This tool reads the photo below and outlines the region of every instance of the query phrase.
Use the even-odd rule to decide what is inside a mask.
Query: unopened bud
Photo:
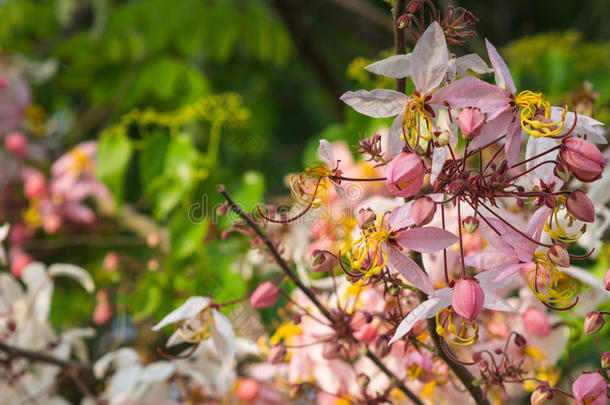
[[[484,372],[488,370],[488,366],[489,366],[488,362],[484,360],[485,361],[481,361],[480,366],[481,371],[483,371]]]
[[[445,130],[437,134],[435,138],[435,146],[441,147],[445,146],[449,143],[450,137],[451,136],[449,131]]]
[[[602,329],[605,323],[604,316],[597,312],[593,311],[588,313],[586,318],[584,322],[584,328],[586,335],[590,335],[595,333]]]
[[[516,334],[515,339],[515,343],[517,347],[523,347],[526,345],[527,341],[524,336],[523,336],[520,334]]]
[[[602,368],[606,368],[610,367],[610,352],[605,352],[601,357],[601,366]]]
[[[272,306],[276,303],[280,295],[280,291],[278,287],[272,281],[268,281],[259,285],[252,295],[250,301],[253,308],[264,308]]]
[[[610,291],[610,268],[609,268],[606,273],[604,279],[604,285],[606,290],[609,291]]]
[[[485,295],[477,279],[471,278],[464,278],[457,281],[453,287],[452,306],[456,313],[463,317],[467,320],[472,322],[478,315],[481,311],[483,307],[485,299]]]
[[[575,177],[581,181],[586,182],[591,182],[600,178],[606,165],[606,162],[602,154],[595,145],[581,138],[571,136],[563,139],[560,154],[561,158],[564,163],[572,172]]]
[[[369,385],[370,381],[370,377],[363,373],[359,373],[357,377],[357,381],[360,386],[362,387],[366,387]]]
[[[566,248],[560,243],[555,243],[548,251],[548,257],[552,262],[558,266],[563,267],[569,267],[570,263],[570,256]]]
[[[408,3],[407,8],[410,13],[415,13],[419,11],[421,6],[422,0],[412,0]]]
[[[479,220],[473,216],[469,216],[462,221],[462,225],[465,231],[469,233],[474,233],[478,228],[479,224]]]
[[[574,190],[569,196],[566,201],[566,208],[571,215],[576,219],[585,222],[593,222],[595,219],[595,209],[593,204],[584,191],[580,190]]]
[[[405,28],[409,28],[411,24],[411,20],[409,15],[407,14],[403,14],[397,19],[396,23],[398,28],[401,29]]]
[[[552,400],[553,396],[552,391],[545,385],[540,385],[535,389],[530,398],[531,405],[542,405],[546,403],[551,400]]]
[[[364,209],[360,209],[357,214],[357,223],[358,227],[362,229],[366,229],[373,225],[376,219],[376,215],[374,211],[369,208]]]
[[[477,108],[464,108],[459,112],[458,117],[458,123],[461,130],[463,136],[467,139],[471,139],[479,134],[485,122],[485,115]]]
[[[328,252],[321,250],[315,249],[312,254],[313,258],[313,266],[312,270],[315,272],[323,272],[333,270],[335,262],[335,258]]]
[[[217,208],[217,215],[220,216],[226,216],[228,212],[228,206],[226,203],[221,205]]]
[[[545,205],[550,208],[553,209],[557,207],[557,201],[555,197],[551,195],[547,195],[545,198]]]
[[[422,226],[426,225],[431,222],[434,217],[436,210],[436,204],[429,196],[424,196],[415,200],[412,206],[411,214],[417,226]]]

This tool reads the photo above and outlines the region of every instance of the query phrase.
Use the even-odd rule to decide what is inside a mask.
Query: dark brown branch
[[[0,342],[0,350],[8,355],[8,360],[15,358],[22,358],[37,362],[46,363],[52,365],[58,366],[65,369],[74,370],[85,370],[92,371],[91,366],[84,364],[67,360],[63,360],[40,351],[35,351],[18,348],[7,344],[3,342]]]
[[[268,248],[277,263],[284,272],[332,324],[335,320],[330,312],[318,299],[311,289],[304,285],[290,266],[282,257],[268,237],[254,221],[239,208],[228,194],[224,185],[218,185],[216,190],[227,200],[228,208],[242,218]],[[367,348],[366,355],[397,387],[401,391],[416,405],[424,405],[421,401],[413,392],[409,390],[399,378],[381,362],[379,358]],[[358,345],[359,341],[354,337],[350,336],[351,340]]]
[[[475,377],[462,365],[455,362],[442,350],[440,338],[436,331],[436,322],[434,318],[428,318],[427,323],[428,331],[436,349],[436,353],[449,367],[464,386],[478,405],[490,405],[489,401],[484,396],[483,392],[480,387],[473,384]],[[423,270],[424,267],[420,253],[414,252],[413,259]],[[418,296],[421,302],[427,300],[428,296],[424,293],[418,290]]]
[[[395,51],[395,55],[406,54],[406,44],[405,33],[404,29],[400,29],[397,24],[397,20],[401,15],[405,14],[406,6],[406,0],[396,0],[395,6],[393,10],[393,14]],[[396,91],[404,93],[406,88],[406,78],[396,79]]]

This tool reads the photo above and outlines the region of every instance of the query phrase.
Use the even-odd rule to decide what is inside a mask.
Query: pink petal
[[[515,120],[511,122],[508,128],[505,143],[505,153],[509,166],[511,166],[518,161],[517,160],[519,153],[521,149],[522,133],[522,129],[520,120]]]
[[[499,267],[503,267],[514,263],[519,260],[513,255],[508,255],[504,253],[486,252],[484,253],[475,254],[465,257],[464,263],[468,266],[473,267],[484,270],[487,270]]]
[[[416,88],[421,93],[427,93],[441,84],[447,70],[448,62],[448,51],[443,30],[438,23],[434,22],[424,32],[415,46],[412,54],[411,75]]]
[[[481,130],[481,133],[473,139],[469,146],[469,150],[473,150],[487,145],[499,138],[505,133],[512,119],[514,119],[514,114],[511,110],[506,110],[494,118],[487,117],[487,121]]]
[[[388,267],[392,270],[397,272],[403,276],[407,281],[415,286],[415,287],[429,295],[434,292],[434,288],[428,276],[414,261],[395,247],[390,245],[386,245],[388,256]]]
[[[392,211],[389,217],[388,222],[390,229],[397,231],[398,230],[414,225],[415,223],[414,219],[411,213],[412,206],[414,202],[414,199],[396,208]]]
[[[447,248],[457,242],[459,238],[449,231],[439,228],[430,226],[405,230],[397,233],[396,238],[397,242],[403,247],[407,249],[414,250],[425,253],[432,253]]]
[[[445,101],[453,108],[464,108],[471,107],[478,108],[483,113],[492,114],[493,118],[510,107],[510,96],[506,91],[498,87],[471,76],[468,76],[458,80],[451,84],[442,88],[433,94],[430,103],[441,107],[445,106]]]
[[[493,45],[486,39],[485,41],[489,57],[494,71],[496,84],[501,88],[505,88],[513,94],[517,93],[516,92],[516,88],[509,70],[506,64]]]

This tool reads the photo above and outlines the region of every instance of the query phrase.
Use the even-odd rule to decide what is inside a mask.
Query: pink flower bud
[[[108,293],[102,290],[98,292],[97,297],[97,303],[93,315],[93,322],[97,325],[101,325],[111,319],[113,315],[113,310],[111,305],[108,299]]]
[[[610,291],[610,268],[609,268],[606,273],[604,279],[604,285],[606,290],[609,291]]]
[[[322,272],[329,271],[333,269],[335,264],[335,258],[329,253],[325,251],[316,249],[312,254],[313,258],[313,266],[312,270],[315,272]]]
[[[605,352],[601,357],[601,366],[602,368],[606,368],[610,367],[610,352]]]
[[[463,136],[467,138],[472,138],[480,133],[481,129],[485,122],[485,115],[477,108],[464,108],[459,112],[458,117],[458,123],[461,130]]]
[[[545,312],[540,309],[534,307],[530,307],[524,312],[523,317],[523,321],[525,329],[530,333],[536,336],[543,337],[550,335],[552,329]]]
[[[514,341],[516,346],[519,347],[525,347],[527,343],[527,341],[523,335],[516,333]]]
[[[38,197],[42,197],[45,193],[46,187],[46,180],[43,174],[35,170],[31,171],[24,171],[24,194],[26,198],[31,199]]]
[[[545,385],[540,385],[535,389],[530,398],[531,405],[542,405],[548,402],[553,399],[553,395],[551,390]]]
[[[584,328],[586,335],[590,335],[595,333],[602,329],[605,323],[604,316],[597,312],[593,311],[588,313],[586,318],[584,322]]]
[[[408,28],[411,26],[411,20],[408,14],[403,14],[396,20],[396,24],[399,29]]]
[[[593,204],[584,191],[580,190],[574,190],[569,196],[566,201],[566,207],[569,213],[576,219],[585,222],[593,222],[595,219],[595,209]]]
[[[407,10],[411,13],[415,13],[419,11],[421,7],[422,0],[411,0],[408,4],[407,6]]]
[[[423,197],[417,198],[414,202],[411,210],[411,214],[417,226],[422,226],[426,225],[431,222],[434,217],[436,210],[436,204],[428,195]]]
[[[386,167],[386,184],[392,194],[401,197],[409,197],[418,193],[423,185],[424,176],[425,172],[423,163],[421,159],[417,154],[408,152],[409,153],[402,153],[395,157]]]
[[[10,266],[12,274],[17,278],[21,277],[23,270],[28,264],[32,262],[32,258],[29,254],[22,252],[18,252],[11,261]]]
[[[602,375],[596,372],[592,372],[590,373],[584,373],[572,384],[572,392],[576,400],[575,405],[603,405],[607,404],[607,385],[605,380]]]
[[[478,228],[479,224],[479,220],[473,216],[469,216],[462,221],[462,225],[466,231],[466,232],[470,233],[474,233]]]
[[[372,209],[368,208],[366,209],[360,209],[357,214],[357,223],[358,227],[362,229],[366,229],[374,224],[375,218],[376,220],[376,215]]]
[[[118,270],[120,262],[120,258],[118,254],[115,252],[111,252],[107,253],[103,260],[102,267],[106,272],[111,273],[117,270]]]
[[[597,147],[593,144],[578,137],[571,136],[564,139],[561,147],[560,154],[562,160],[571,171],[576,178],[584,182],[591,182],[600,178],[606,165],[605,159]]]
[[[474,321],[483,308],[485,298],[484,293],[477,280],[473,278],[464,278],[457,281],[454,286],[454,290],[452,300],[452,306],[456,313],[469,321]]]
[[[551,261],[558,266],[563,267],[569,267],[570,263],[570,257],[568,252],[566,248],[560,243],[556,243],[550,248],[548,252],[548,256]]]
[[[27,139],[25,135],[19,132],[14,132],[7,135],[4,141],[5,148],[14,156],[19,158],[24,156],[27,152],[27,148],[28,144]]]
[[[247,402],[253,401],[257,398],[260,388],[260,384],[256,380],[248,378],[244,378],[238,382],[237,395],[240,400]]]
[[[264,308],[272,306],[276,303],[279,297],[280,291],[278,287],[272,281],[268,281],[259,285],[252,295],[250,300],[253,308]]]

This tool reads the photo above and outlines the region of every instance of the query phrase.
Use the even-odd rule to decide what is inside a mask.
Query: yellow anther
[[[443,337],[448,341],[454,344],[464,346],[473,344],[478,338],[479,326],[474,322],[468,322],[462,319],[459,323],[459,330],[453,322],[453,316],[455,312],[451,307],[443,308],[438,311],[435,318],[436,320],[436,330],[438,335]],[[446,312],[448,315],[441,321],[441,315]],[[472,327],[472,332],[470,332],[470,327]],[[449,332],[450,336],[446,333]]]
[[[551,106],[549,102],[542,97],[542,93],[536,93],[529,91],[522,91],[516,96],[515,101],[516,105],[520,108],[520,113],[521,125],[525,131],[529,133],[531,136],[538,137],[559,135],[563,129],[567,112],[567,107],[564,107],[560,121],[551,122]]]
[[[415,148],[420,138],[421,140],[428,141],[432,139],[432,118],[425,108],[425,95],[419,95],[418,93],[414,93],[409,96],[409,101],[405,108],[402,120],[403,128],[403,133],[409,145],[413,148]],[[425,125],[425,129],[421,127]]]
[[[315,208],[319,207],[321,203],[327,199],[330,193],[329,186],[329,178],[334,172],[321,162],[314,162],[308,166],[305,170],[296,176],[291,174],[289,181],[291,188],[291,193],[294,200],[301,205],[306,206],[310,205]]]
[[[573,226],[575,218],[570,214],[565,205],[566,197],[562,195],[557,198],[557,206],[552,210],[544,224],[544,231],[554,240],[567,244],[575,242],[586,232],[586,224],[583,224],[581,228],[572,233],[568,233],[568,229],[561,224],[560,221],[566,222],[567,228],[571,228]],[[565,211],[564,215],[560,216],[560,211]]]
[[[541,252],[536,252],[533,261],[534,266],[527,274],[527,281],[532,291],[539,300],[550,304],[554,304],[564,302],[572,298],[575,293],[575,283],[562,274],[554,263],[549,259],[547,255]]]
[[[354,242],[351,250],[347,255],[351,268],[364,274],[363,278],[359,280],[356,284],[362,284],[370,277],[380,272],[382,268],[386,266],[388,259],[387,254],[382,245],[391,239],[391,232],[383,227],[376,225],[372,225],[364,231],[363,236]],[[363,268],[366,260],[368,264]]]
[[[191,343],[197,343],[209,339],[213,334],[215,329],[215,325],[213,317],[209,307],[200,312],[198,316],[195,320],[189,319],[180,323],[178,327],[177,334],[183,341]]]

